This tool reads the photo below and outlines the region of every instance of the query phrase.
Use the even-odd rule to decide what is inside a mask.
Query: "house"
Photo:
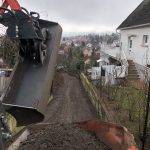
[[[109,45],[108,43],[104,43],[106,42],[101,43],[100,55],[100,59],[98,60],[99,66],[99,68],[93,68],[92,71],[92,78],[94,79],[99,78],[100,74],[100,70],[101,68],[104,70],[105,74],[105,80],[109,77],[118,80],[126,78],[126,79],[130,80],[135,81],[139,79],[145,79],[147,73],[146,72],[148,69],[148,74],[150,78],[150,0],[144,0],[129,16],[125,19],[117,29],[118,30],[120,31],[120,47],[118,47],[118,41],[115,41],[113,44]],[[149,67],[149,69],[146,68]]]
[[[150,66],[150,0],[144,0],[129,16],[125,19],[117,29],[120,31],[121,38],[120,39],[120,43],[121,47],[120,51],[126,55],[127,60],[129,60],[133,62],[141,78],[143,76],[142,73],[145,69],[145,66]]]
[[[99,80],[101,77],[101,67],[92,67],[91,72],[91,79],[94,80]]]
[[[124,78],[126,75],[126,68],[123,67],[120,61],[110,55],[107,54],[101,51],[100,59],[98,60],[97,61],[98,65],[99,63],[98,67],[92,67],[91,74],[91,80],[94,81],[98,80],[103,79],[101,80],[102,84],[108,85],[107,84],[111,85],[120,84],[121,79],[125,79]]]
[[[107,84],[112,85],[118,84],[117,83],[115,76],[115,67],[117,66],[113,65],[104,65],[100,67],[92,67],[91,74],[91,80],[93,81],[97,81],[101,79],[102,84],[107,85]]]

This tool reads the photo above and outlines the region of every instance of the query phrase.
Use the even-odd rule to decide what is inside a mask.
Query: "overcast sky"
[[[42,17],[50,20],[53,21],[60,23],[63,28],[64,33],[65,32],[99,32],[114,31],[125,18],[140,4],[142,0],[19,0],[21,5],[31,10],[37,11],[41,13]]]

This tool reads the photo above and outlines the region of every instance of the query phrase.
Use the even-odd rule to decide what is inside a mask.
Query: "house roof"
[[[150,22],[150,0],[144,0],[131,14],[127,17],[117,29],[121,29],[131,27],[149,24]]]

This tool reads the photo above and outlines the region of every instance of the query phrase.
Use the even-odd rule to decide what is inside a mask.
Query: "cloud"
[[[27,8],[40,12],[42,16],[43,17],[50,20],[58,22],[63,26],[65,32],[79,32],[83,31],[86,32],[90,31],[95,32],[100,31],[115,30],[120,23],[139,5],[142,0],[20,0],[20,3]]]

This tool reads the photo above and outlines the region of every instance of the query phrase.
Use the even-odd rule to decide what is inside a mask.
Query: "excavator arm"
[[[21,10],[21,7],[17,0],[3,0],[3,3],[1,7],[6,8],[8,8],[10,6],[11,9],[17,11]],[[6,10],[0,9],[0,14],[3,14],[5,11]]]

